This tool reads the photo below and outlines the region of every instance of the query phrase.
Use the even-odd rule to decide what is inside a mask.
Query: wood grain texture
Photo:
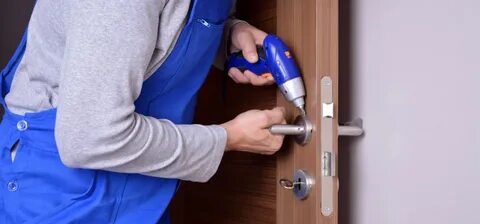
[[[207,184],[191,183],[183,183],[172,204],[172,224],[219,224],[223,223],[234,224],[272,224],[276,222],[276,156],[264,156],[245,153],[230,152],[225,155],[216,175]],[[202,124],[219,124],[231,119],[240,113],[250,109],[270,109],[276,106],[276,86],[263,87],[235,84],[222,72],[213,67],[200,93],[195,121]],[[237,17],[244,20],[267,32],[275,32],[276,26],[276,0],[270,0],[260,1],[240,0],[237,7]]]
[[[332,76],[334,88],[335,118],[334,123],[337,123],[338,87],[338,0],[277,0],[277,28],[279,36],[286,41],[291,48],[303,75],[307,91],[306,106],[308,116],[316,127],[320,127],[320,112],[321,108],[320,97],[320,80],[325,75]],[[321,192],[321,166],[319,145],[320,135],[319,130],[314,130],[312,141],[304,147],[294,144],[286,147],[285,151],[277,157],[277,179],[284,178],[291,178],[296,169],[303,169],[309,172],[315,179],[315,184],[308,198],[302,201],[294,199],[292,193],[277,186],[277,223],[282,224],[296,223],[301,224],[333,224],[338,222],[336,205],[334,215],[327,217],[322,216],[320,212]],[[296,113],[294,108],[281,97],[277,97],[277,104],[287,106],[291,113]],[[336,136],[334,142],[334,152],[338,155]],[[333,200],[338,201],[336,193]]]

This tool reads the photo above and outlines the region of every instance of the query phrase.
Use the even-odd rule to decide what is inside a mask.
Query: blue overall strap
[[[11,86],[14,75],[17,68],[25,51],[27,38],[27,31],[25,31],[23,35],[20,43],[11,59],[9,61],[5,68],[1,71],[0,84],[0,102],[3,106],[5,103],[4,98],[9,91]]]

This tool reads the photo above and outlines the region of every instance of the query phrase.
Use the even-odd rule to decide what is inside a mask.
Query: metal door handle
[[[299,115],[295,120],[294,124],[292,125],[288,124],[274,125],[269,129],[272,134],[290,135],[294,135],[295,137],[296,142],[301,145],[305,145],[306,144],[310,141],[312,134],[313,129],[313,125],[309,119],[304,115]]]
[[[355,118],[353,121],[344,123],[343,125],[339,125],[338,128],[338,135],[341,136],[361,136],[363,133],[363,122],[361,118]]]
[[[279,125],[274,125],[270,128],[270,132],[273,134],[290,135],[301,135],[305,133],[305,127],[300,125],[292,125],[286,124],[283,124]]]

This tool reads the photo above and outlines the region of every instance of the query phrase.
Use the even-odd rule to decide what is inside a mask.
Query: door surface
[[[314,180],[311,192],[305,200],[297,200],[292,193],[277,184],[277,223],[282,224],[299,223],[297,224],[318,223],[326,224],[337,223],[338,207],[337,203],[338,179],[335,175],[335,162],[338,157],[337,143],[338,79],[338,0],[278,0],[277,27],[278,35],[284,39],[291,48],[303,75],[307,94],[306,103],[307,116],[313,124],[314,128],[311,141],[307,145],[303,146],[288,141],[286,147],[277,157],[277,180],[281,178],[291,178],[296,170],[301,169],[307,171]],[[324,176],[322,172],[326,164],[322,160],[325,149],[331,153],[332,176]],[[278,95],[277,99],[278,105],[283,105],[294,111],[291,105],[284,100],[282,96]],[[326,117],[326,105],[333,106],[333,115],[330,119]],[[321,210],[330,209],[331,211],[323,212]],[[330,83],[330,87],[325,85]]]
[[[337,203],[338,179],[335,174],[335,162],[338,157],[337,143],[338,79],[338,0],[264,0],[260,1],[246,0],[238,0],[237,16],[268,32],[276,33],[286,42],[300,67],[304,80],[307,94],[306,103],[307,116],[314,125],[311,142],[302,147],[291,138],[287,138],[283,148],[276,156],[263,156],[244,153],[227,153],[215,177],[207,184],[183,183],[172,207],[174,224],[206,224],[229,223],[258,224],[276,223],[283,224],[334,224],[338,221]],[[221,72],[213,68],[211,73],[200,94],[196,122],[204,124],[218,124],[231,119],[236,115],[249,109],[269,109],[279,105],[286,107],[288,112],[288,119],[291,123],[299,113],[290,103],[286,102],[275,86],[269,87],[257,87],[235,84]],[[292,180],[295,172],[300,169],[304,170],[312,177],[313,183],[310,193],[304,200],[296,199],[292,191],[279,186],[279,179]],[[331,160],[325,164],[322,150],[329,150]],[[332,172],[328,175],[324,175],[325,167],[330,164],[329,168]],[[329,108],[332,113],[327,117],[323,108]],[[328,89],[322,88],[327,82],[329,85]],[[329,210],[325,213],[326,206]]]

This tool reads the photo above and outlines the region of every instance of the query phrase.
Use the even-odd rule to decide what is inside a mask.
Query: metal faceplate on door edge
[[[321,102],[322,106],[321,117],[321,131],[320,129],[321,137],[320,144],[321,168],[322,168],[321,175],[321,213],[325,216],[329,216],[333,214],[334,208],[334,196],[336,192],[334,177],[336,174],[336,156],[333,150],[334,144],[333,145],[334,138],[333,134],[334,128],[334,113],[333,88],[332,78],[328,76],[324,76],[321,80]]]

